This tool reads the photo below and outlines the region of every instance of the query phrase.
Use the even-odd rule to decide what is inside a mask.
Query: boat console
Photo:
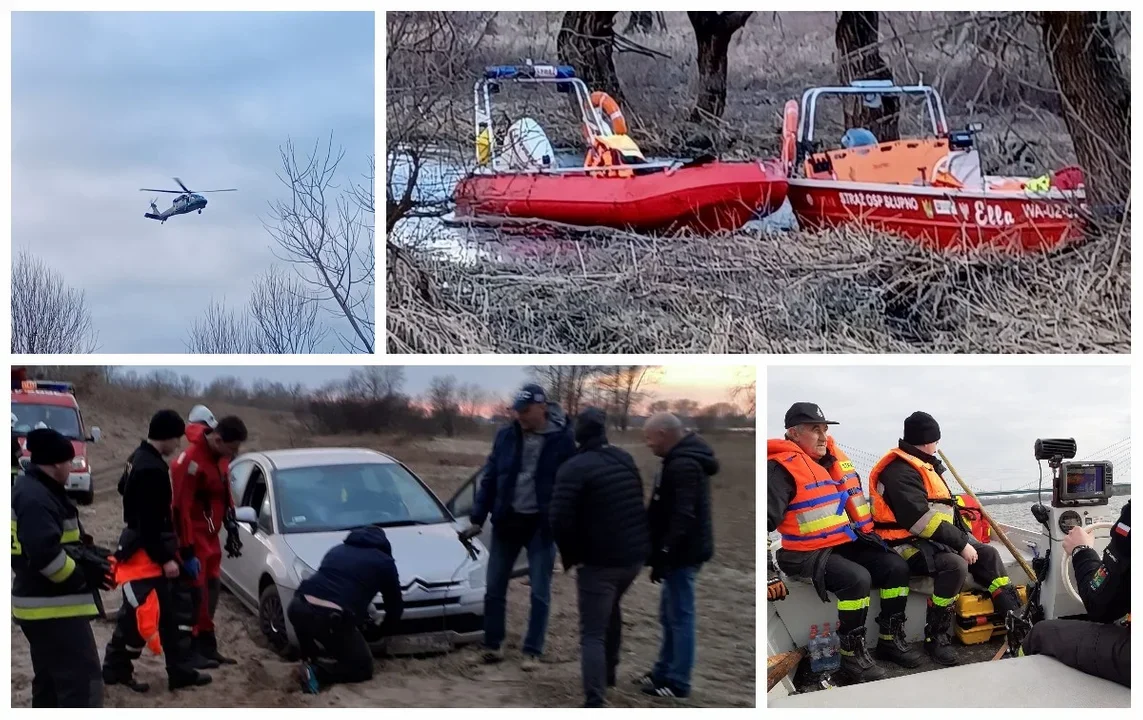
[[[1071,564],[1063,551],[1062,540],[1073,527],[1080,526],[1095,531],[1095,548],[1101,552],[1108,542],[1110,525],[1116,519],[1107,511],[1114,486],[1114,467],[1110,461],[1072,461],[1078,451],[1074,439],[1040,439],[1035,442],[1034,453],[1038,462],[1047,462],[1052,474],[1052,491],[1050,505],[1033,505],[1032,514],[1043,528],[1048,540],[1046,571],[1040,590],[1040,600],[1046,619],[1082,615],[1084,611],[1071,578]]]

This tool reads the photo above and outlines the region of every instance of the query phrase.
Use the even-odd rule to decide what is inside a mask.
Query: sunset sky
[[[733,388],[754,382],[755,368],[751,366],[708,366],[673,364],[650,371],[645,385],[650,401],[689,398],[703,405],[721,402],[731,402],[741,406],[745,398],[735,401],[731,396]],[[142,376],[160,368],[182,375],[188,375],[203,383],[224,376],[238,377],[248,384],[257,379],[290,384],[299,382],[311,388],[317,388],[333,380],[346,379],[354,367],[280,366],[245,366],[177,367],[135,366],[124,370],[133,370]],[[451,374],[461,383],[475,383],[493,398],[506,398],[530,378],[527,366],[405,366],[404,393],[415,396],[424,395],[434,377]]]

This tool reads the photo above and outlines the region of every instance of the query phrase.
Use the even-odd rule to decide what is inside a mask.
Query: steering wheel
[[[1082,599],[1076,587],[1073,569],[1070,556],[1066,554],[1061,554],[1060,559],[1060,571],[1064,586],[1068,593],[1082,605]],[[1098,522],[1085,526],[1085,530],[1095,531],[1096,530],[1109,530],[1116,524],[1113,522]]]

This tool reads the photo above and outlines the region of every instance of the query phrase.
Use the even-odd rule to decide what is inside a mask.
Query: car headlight
[[[485,587],[486,583],[486,577],[487,569],[484,564],[476,564],[470,571],[468,575],[468,582],[470,587],[474,589],[480,589]]]
[[[293,566],[294,571],[298,578],[303,581],[315,574],[315,570],[309,566],[305,562],[300,559],[295,559]]]

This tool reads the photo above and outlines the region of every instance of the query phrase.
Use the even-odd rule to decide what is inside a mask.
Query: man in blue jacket
[[[486,519],[490,517],[493,525],[485,599],[484,662],[493,663],[503,660],[502,644],[506,633],[506,599],[508,583],[517,557],[522,549],[527,551],[531,592],[531,606],[528,627],[523,646],[525,672],[535,670],[543,651],[549,615],[551,582],[555,557],[555,547],[548,516],[548,510],[557,469],[576,452],[574,436],[563,412],[556,403],[549,403],[542,387],[528,383],[517,393],[513,406],[516,420],[498,432],[478,485],[470,518],[471,526],[460,533],[465,539],[477,535]]]
[[[397,628],[404,609],[398,570],[392,556],[391,546],[383,529],[375,525],[352,530],[342,543],[327,551],[315,573],[301,582],[287,610],[288,617],[295,630],[303,659],[297,676],[304,692],[314,694],[331,684],[362,682],[373,678],[373,654],[361,629],[371,623],[379,628],[372,635],[388,636]],[[384,614],[374,607],[374,598],[379,593],[383,596]]]

